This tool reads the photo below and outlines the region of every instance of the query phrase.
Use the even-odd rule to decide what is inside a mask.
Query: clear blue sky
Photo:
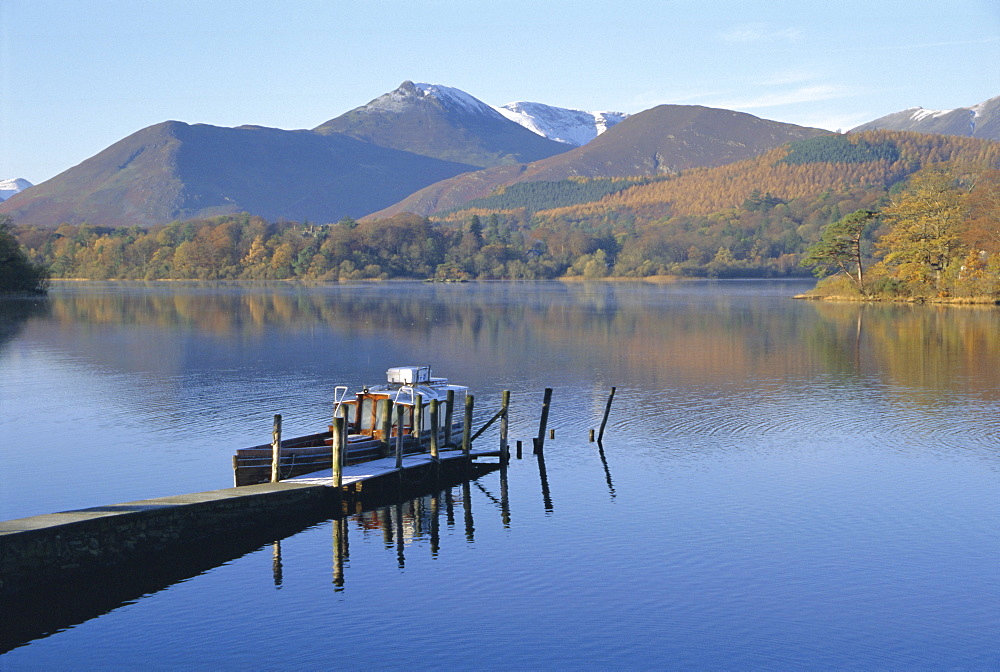
[[[1000,95],[1000,0],[843,0],[839,2],[671,0],[284,0],[0,0],[0,178],[24,177],[37,185],[137,130],[168,119],[225,126],[256,124],[287,129],[310,128],[391,90],[407,79],[457,87],[494,106],[521,100],[589,110],[640,111],[661,103],[696,104],[740,110],[765,118],[838,130],[910,107],[945,109],[969,106]]]

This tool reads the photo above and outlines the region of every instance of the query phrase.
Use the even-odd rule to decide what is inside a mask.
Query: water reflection
[[[30,319],[48,317],[51,310],[51,305],[46,297],[8,297],[0,296],[0,352],[21,333],[25,325]]]
[[[604,449],[603,442],[598,442],[598,450],[601,462],[605,473],[605,477],[609,492],[610,498],[614,501],[616,494],[609,466],[606,457]]]
[[[287,520],[274,524],[250,528],[238,534],[220,535],[196,545],[159,553],[136,562],[89,573],[84,576],[75,573],[70,581],[57,582],[22,593],[3,595],[3,607],[0,611],[0,655],[35,639],[42,638],[135,602],[144,596],[164,590],[175,584],[203,574],[243,556],[271,546],[273,581],[278,588],[282,584],[281,539],[300,532],[321,522],[322,518],[311,516],[290,516]]]
[[[994,659],[995,579],[1000,369],[1000,325],[996,308],[830,304],[789,300],[798,287],[766,283],[678,283],[669,287],[539,284],[249,289],[134,287],[56,289],[51,299],[60,309],[28,319],[0,354],[3,382],[20,393],[0,397],[5,445],[36,446],[45,433],[44,451],[6,450],[5,510],[56,510],[227,486],[233,449],[266,441],[274,412],[306,433],[326,423],[332,383],[369,384],[388,366],[428,362],[441,374],[474,388],[484,421],[497,407],[501,390],[512,390],[512,436],[534,434],[542,389],[554,387],[551,424],[576,442],[554,443],[535,465],[514,461],[505,481],[486,478],[419,493],[418,499],[370,503],[361,515],[325,519],[291,539],[279,532],[258,538],[245,559],[214,572],[235,550],[179,574],[166,567],[147,585],[54,595],[48,607],[26,604],[17,615],[58,611],[60,598],[77,606],[77,614],[36,628],[34,636],[90,617],[202,572],[209,574],[10,658],[28,665],[104,651],[91,668],[119,655],[135,668],[186,642],[178,666],[318,667],[340,658],[364,667],[412,667],[414,649],[443,665],[467,666],[505,659],[512,667],[619,666],[718,668],[813,666],[856,668],[932,665],[984,668]],[[606,440],[595,448],[584,437],[602,418],[609,384],[619,386]],[[411,625],[433,613],[449,613],[448,638],[431,638]],[[402,634],[393,647],[370,646],[373,622]],[[246,632],[268,632],[272,642],[247,651]]]
[[[99,283],[83,289],[61,288],[53,291],[46,310],[55,324],[145,326],[174,332],[180,328],[219,338],[263,335],[274,326],[287,336],[307,335],[314,348],[324,347],[322,340],[350,339],[386,335],[414,344],[432,340],[449,351],[453,368],[464,374],[487,361],[490,370],[512,369],[527,351],[537,365],[562,371],[583,369],[622,374],[614,377],[640,387],[722,383],[736,379],[772,379],[820,373],[856,376],[876,375],[917,387],[969,385],[993,399],[1000,388],[1000,367],[982,367],[1000,352],[1000,309],[979,307],[811,302],[776,303],[769,292],[738,294],[728,285],[713,293],[696,283],[654,287],[626,285],[587,286],[555,283],[465,286],[406,284],[386,286],[256,289],[114,285],[101,292]],[[135,367],[162,368],[157,359],[193,358],[194,352],[167,347],[135,351]],[[103,343],[94,343],[90,354],[104,361],[109,355]],[[78,347],[91,347],[85,339]]]
[[[553,510],[553,504],[545,465],[544,450],[538,450],[536,456],[541,486],[541,492],[545,511],[550,514]]]
[[[211,542],[178,549],[141,560],[141,572],[137,566],[138,562],[89,573],[85,576],[23,594],[5,595],[0,617],[0,654],[102,615],[181,582],[194,578],[251,553],[270,550],[270,579],[276,589],[283,588],[285,570],[294,570],[283,557],[282,540],[323,523],[315,517],[292,516],[282,523],[216,537]],[[455,504],[463,506],[465,540],[471,544],[474,540],[474,520],[472,511],[471,482],[467,480],[411,499],[381,505],[353,514],[343,514],[327,519],[331,525],[332,583],[337,593],[345,590],[350,562],[351,528],[360,531],[381,530],[385,549],[395,551],[398,567],[405,569],[407,548],[426,540],[433,558],[441,552],[441,517],[444,512],[447,527],[452,528],[456,525]],[[491,497],[480,477],[473,483]]]

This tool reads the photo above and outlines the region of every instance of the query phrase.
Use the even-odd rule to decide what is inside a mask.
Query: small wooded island
[[[823,227],[819,241],[808,248],[800,263],[813,269],[821,279],[814,290],[795,298],[857,301],[894,301],[987,304],[1000,304],[1000,171],[974,171],[960,166],[944,164],[915,173],[907,185],[892,195],[880,210],[858,210]]]

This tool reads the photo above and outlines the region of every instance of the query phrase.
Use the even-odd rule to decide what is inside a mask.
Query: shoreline
[[[995,306],[1000,305],[1000,298],[988,296],[960,297],[870,297],[852,296],[807,294],[794,295],[793,299],[802,300],[859,303],[893,303],[916,304],[959,305]]]

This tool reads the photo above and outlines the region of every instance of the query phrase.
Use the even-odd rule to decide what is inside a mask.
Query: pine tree
[[[800,265],[813,268],[814,274],[821,277],[840,270],[851,277],[859,291],[864,292],[864,279],[861,246],[863,234],[869,223],[875,219],[878,213],[870,210],[858,210],[843,218],[829,224],[823,228],[820,240],[807,249],[805,257],[801,260]]]

